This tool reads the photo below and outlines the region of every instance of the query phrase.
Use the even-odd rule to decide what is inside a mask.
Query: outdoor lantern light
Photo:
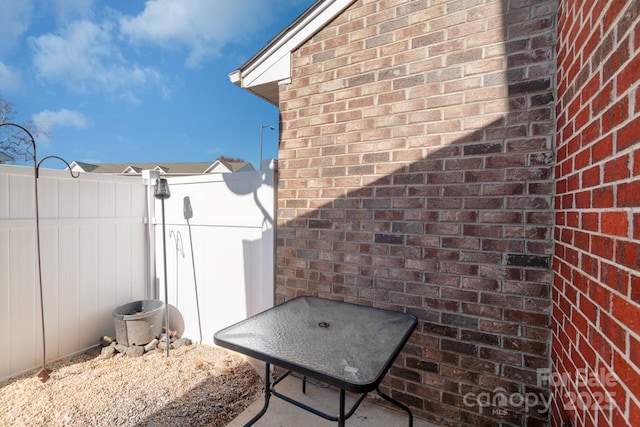
[[[162,200],[166,199],[170,197],[170,192],[167,180],[164,178],[160,178],[156,180],[156,185],[154,194],[157,199],[161,199]]]
[[[162,229],[163,251],[164,273],[165,312],[165,321],[166,355],[169,356],[170,338],[168,300],[167,267],[166,244],[165,217],[164,201],[170,197],[170,192],[167,180],[163,178],[157,178],[154,193],[156,198],[161,200],[162,214]]]

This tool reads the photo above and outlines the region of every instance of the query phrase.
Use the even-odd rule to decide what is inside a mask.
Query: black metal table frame
[[[264,405],[260,412],[245,424],[244,427],[248,427],[252,425],[266,413],[269,405],[271,394],[298,407],[330,421],[338,422],[338,427],[344,427],[345,421],[351,417],[368,394],[368,391],[361,393],[349,411],[345,414],[346,406],[346,391],[342,388],[339,389],[339,413],[337,416],[328,414],[294,399],[275,390],[276,385],[294,372],[289,370],[270,383],[271,374],[269,363],[265,363],[265,388]],[[409,427],[413,427],[413,416],[410,408],[400,402],[385,394],[376,385],[375,390],[384,399],[404,410],[408,415],[408,423]],[[303,393],[306,393],[306,377],[303,377]]]
[[[330,421],[338,421],[338,427],[344,427],[345,421],[353,415],[368,393],[374,390],[384,399],[406,412],[409,419],[409,427],[413,427],[413,416],[409,407],[383,393],[379,388],[380,384],[417,325],[417,319],[414,315],[402,314],[411,320],[395,348],[391,352],[373,381],[366,383],[354,383],[285,359],[264,353],[258,350],[235,343],[226,341],[218,335],[234,325],[217,332],[214,336],[214,343],[259,360],[265,363],[265,378],[264,405],[260,412],[245,424],[245,427],[251,426],[266,413],[269,405],[271,394],[296,406]],[[322,382],[339,389],[339,412],[337,416],[328,414],[277,391],[274,387],[292,373],[295,373],[303,378],[303,393],[306,392],[306,382],[307,378]],[[345,406],[346,391],[360,395],[347,413]],[[271,365],[283,368],[286,372],[271,383]],[[299,299],[322,300],[316,297],[298,297],[293,300],[287,301],[284,305]],[[253,317],[259,316],[282,306],[277,306]],[[354,304],[346,303],[339,303],[356,307],[363,308]],[[324,326],[319,323],[320,327],[328,327],[328,323]]]

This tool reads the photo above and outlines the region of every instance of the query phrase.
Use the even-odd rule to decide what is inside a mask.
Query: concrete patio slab
[[[336,426],[338,422],[331,422],[272,395],[267,413],[255,423],[255,427],[289,427],[293,426],[316,427],[325,427]],[[302,394],[302,381],[298,378],[290,376],[277,385],[276,390],[284,394],[331,415],[338,415],[339,393],[337,389],[325,387],[317,384],[307,383],[306,393]],[[399,427],[408,426],[408,416],[404,411],[390,409],[365,400],[358,408],[352,417],[345,422],[347,427]],[[241,427],[261,410],[264,404],[264,397],[262,396],[226,427]],[[414,417],[414,427],[436,427],[438,426]],[[347,394],[346,407],[348,411],[355,399]],[[377,395],[374,391],[373,395]]]

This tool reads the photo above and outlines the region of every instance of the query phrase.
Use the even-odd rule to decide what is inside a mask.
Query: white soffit
[[[295,21],[276,36],[260,51],[238,69],[229,74],[231,82],[264,98],[268,101],[277,105],[278,83],[291,78],[291,53],[331,21],[356,0],[319,0],[305,12]]]

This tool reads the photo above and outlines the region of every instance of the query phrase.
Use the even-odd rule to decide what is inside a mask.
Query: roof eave
[[[234,84],[277,106],[279,105],[279,87],[281,83],[289,81],[291,77],[291,53],[352,4],[356,0],[318,0],[308,9],[270,41],[258,52],[236,70],[228,74],[230,81]]]

